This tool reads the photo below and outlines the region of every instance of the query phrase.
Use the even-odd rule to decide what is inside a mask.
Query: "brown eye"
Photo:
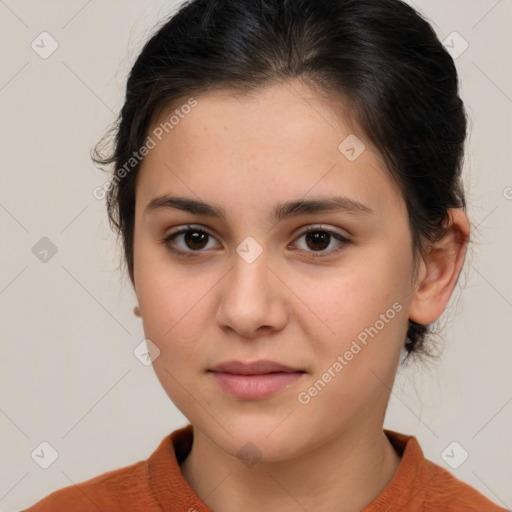
[[[350,244],[350,240],[344,236],[337,232],[319,227],[311,228],[301,234],[298,238],[299,239],[304,237],[304,247],[300,247],[313,257],[323,257],[332,255],[343,249],[346,245]],[[331,244],[333,240],[339,242],[330,250],[326,250]]]
[[[306,243],[311,249],[316,250],[325,250],[328,246],[330,241],[331,235],[326,232],[322,231],[311,231],[306,233]]]
[[[192,249],[197,250],[203,249],[206,245],[207,240],[209,236],[207,233],[200,231],[193,230],[195,231],[190,230],[183,233],[184,238],[183,239],[187,247]]]
[[[209,233],[202,229],[187,226],[187,227],[170,234],[163,239],[163,243],[173,252],[185,254],[185,256],[194,255],[193,253],[198,253],[205,252],[204,249],[208,249],[208,242],[214,237]]]

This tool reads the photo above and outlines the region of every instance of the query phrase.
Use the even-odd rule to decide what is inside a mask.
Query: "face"
[[[188,420],[220,448],[233,456],[250,441],[264,460],[287,460],[349,432],[380,428],[407,331],[414,265],[406,205],[388,174],[381,157],[361,131],[346,122],[341,104],[323,99],[304,85],[288,83],[269,87],[242,99],[228,92],[212,92],[196,97],[197,104],[163,135],[145,157],[137,179],[134,243],[134,286],[141,311],[145,335],[160,351],[152,365],[165,391]],[[241,375],[240,367],[216,368],[220,364],[234,361],[250,363],[264,360],[287,366],[287,371],[260,365],[249,369],[254,375]],[[330,201],[338,199],[336,208],[317,208],[300,203]],[[214,206],[192,209],[187,201],[171,201],[177,197]]]

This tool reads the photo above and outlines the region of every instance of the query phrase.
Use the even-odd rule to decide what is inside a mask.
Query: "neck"
[[[190,454],[180,467],[184,477],[197,495],[210,509],[220,512],[275,510],[287,512],[319,509],[319,502],[323,512],[358,512],[373,501],[391,481],[400,463],[400,458],[381,429],[360,428],[356,431],[346,431],[312,450],[290,460],[275,462],[258,461],[255,465],[248,467],[235,458],[221,450],[199,431],[194,428],[194,441]]]

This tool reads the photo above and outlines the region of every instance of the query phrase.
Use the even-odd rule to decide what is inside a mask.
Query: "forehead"
[[[204,149],[210,142],[213,149],[234,152],[238,148],[246,155],[253,153],[265,154],[267,150],[278,148],[280,153],[287,153],[291,150],[297,152],[303,149],[307,152],[308,144],[323,138],[329,132],[337,138],[357,131],[362,138],[361,130],[349,122],[348,110],[342,100],[324,97],[300,81],[291,81],[264,87],[248,93],[238,93],[234,91],[221,89],[204,93],[194,98],[197,105],[178,119],[174,114],[185,108],[190,99],[185,97],[173,102],[173,106],[161,115],[151,129],[161,127],[165,128],[165,122],[172,117],[178,122],[168,131],[179,135],[190,149],[196,143]]]
[[[217,203],[253,205],[261,209],[267,200],[274,204],[279,200],[322,194],[345,195],[364,204],[400,200],[397,188],[390,178],[379,152],[374,148],[355,124],[349,122],[344,105],[339,101],[328,100],[302,84],[297,82],[267,87],[249,95],[241,96],[225,89],[195,96],[196,106],[180,110],[180,104],[176,103],[152,125],[148,133],[155,139],[156,145],[143,160],[137,182],[137,196],[144,205],[161,193],[209,199]],[[364,143],[364,151],[354,160],[347,158],[345,140],[355,141],[358,152]],[[165,124],[174,115],[174,124]],[[154,137],[155,129],[161,140]],[[188,104],[186,98],[181,105]]]

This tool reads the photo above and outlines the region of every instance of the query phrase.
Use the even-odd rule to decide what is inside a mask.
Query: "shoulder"
[[[506,512],[506,510],[493,502],[470,485],[455,477],[451,472],[426,458],[416,438],[412,436],[386,430],[386,434],[397,452],[401,457],[400,465],[391,482],[373,504],[373,508],[369,507],[365,511],[371,512],[383,510],[390,511],[401,510],[431,512]]]
[[[188,453],[192,444],[193,435],[192,424],[177,429],[165,437],[148,459],[117,469],[105,473],[80,483],[71,485],[55,491],[22,512],[96,512],[100,510],[106,512],[161,512],[160,503],[171,501],[188,501],[193,494],[190,488],[189,490],[180,470],[179,463]]]
[[[111,512],[126,511],[128,506],[131,511],[145,511],[149,512],[160,510],[150,493],[147,481],[147,466],[146,461],[141,461],[128,466],[107,472],[78,484],[73,484],[53,492],[22,512],[61,512],[73,510],[73,512],[86,512],[102,510]]]
[[[427,491],[425,494],[425,510],[438,510],[474,512],[502,512],[506,510],[494,503],[474,488],[457,478],[447,470],[429,460],[425,459],[423,463],[424,467],[431,475],[431,480],[427,487]]]

